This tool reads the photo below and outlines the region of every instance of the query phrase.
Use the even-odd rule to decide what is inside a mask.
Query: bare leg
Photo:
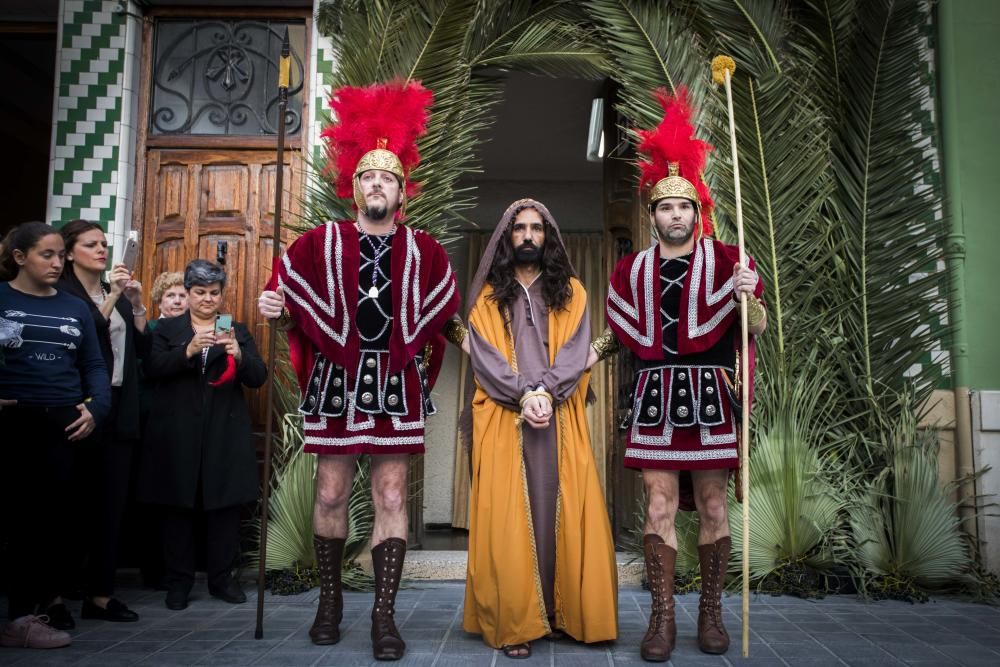
[[[722,538],[730,535],[727,512],[727,494],[729,471],[725,469],[691,471],[696,506],[700,520],[698,545],[713,544]]]
[[[665,470],[643,469],[642,474],[647,499],[646,520],[643,533],[659,535],[667,546],[676,550],[677,542],[675,523],[679,500],[678,494],[679,484],[679,471]]]
[[[335,456],[319,455],[318,462],[313,520],[314,534],[328,538],[346,538],[348,527],[348,506],[356,463],[356,456]]]
[[[407,500],[409,455],[403,455],[390,455],[372,456],[372,494],[375,510],[375,515],[372,544],[377,545],[389,538],[397,538],[406,541],[408,536]]]

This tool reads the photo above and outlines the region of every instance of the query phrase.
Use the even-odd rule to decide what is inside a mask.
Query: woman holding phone
[[[144,366],[147,376],[156,383],[141,466],[139,500],[163,506],[163,535],[167,608],[174,610],[186,609],[195,574],[194,513],[203,511],[205,519],[208,586],[211,595],[231,603],[243,603],[246,598],[232,572],[239,555],[240,506],[258,499],[258,485],[255,451],[251,433],[251,420],[242,387],[258,388],[266,381],[266,367],[246,326],[220,314],[226,280],[225,269],[212,262],[200,259],[192,261],[183,272],[190,310],[182,315],[161,321],[154,331],[152,351]]]
[[[109,250],[106,234],[98,223],[75,219],[60,229],[66,248],[66,262],[58,288],[78,298],[89,308],[94,320],[102,353],[112,387],[112,407],[106,423],[81,451],[75,476],[77,495],[83,501],[76,504],[86,519],[78,523],[82,570],[75,587],[82,590],[84,597],[81,614],[83,618],[119,622],[137,622],[138,615],[114,595],[121,526],[129,490],[133,458],[141,435],[138,358],[145,357],[149,349],[145,308],[142,302],[142,285],[131,277],[135,258],[134,241],[123,255],[123,262],[113,266],[107,283],[102,279],[108,266]],[[49,611],[53,624],[64,629],[73,628],[74,620],[64,605],[58,605]]]
[[[0,491],[6,511],[3,523],[9,551],[8,624],[0,634],[0,645],[34,648],[54,648],[70,644],[69,634],[46,624],[48,609],[60,601],[61,577],[77,552],[68,537],[73,519],[66,510],[76,502],[70,488],[75,462],[82,445],[109,412],[111,391],[90,309],[78,299],[55,289],[65,261],[65,244],[58,231],[42,222],[28,222],[14,228],[5,238],[0,260],[0,433],[3,441],[3,461]]]

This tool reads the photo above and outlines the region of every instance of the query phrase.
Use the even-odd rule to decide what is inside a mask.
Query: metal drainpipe
[[[955,37],[959,34],[957,16],[957,2],[948,1],[938,4],[939,71],[940,115],[942,121],[943,167],[945,176],[946,208],[952,231],[947,236],[945,254],[949,276],[949,315],[953,329],[953,342],[951,352],[951,366],[954,396],[956,437],[955,446],[957,475],[969,479],[959,487],[959,512],[964,530],[975,539],[978,533],[975,517],[975,485],[971,478],[975,471],[973,455],[970,390],[968,383],[968,345],[966,336],[965,271],[966,243],[959,172],[958,119],[959,102]]]

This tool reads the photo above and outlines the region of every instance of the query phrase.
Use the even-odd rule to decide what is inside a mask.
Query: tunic
[[[620,340],[637,357],[628,441],[624,462],[625,467],[684,470],[734,468],[738,466],[737,427],[734,406],[737,402],[733,384],[737,351],[735,345],[739,324],[737,303],[733,300],[732,267],[738,259],[738,249],[711,239],[701,239],[688,256],[671,259],[660,258],[658,245],[622,259],[613,273],[607,308],[609,324]],[[764,287],[759,283],[755,294],[760,295]],[[755,267],[751,257],[749,267]]]
[[[445,250],[427,234],[400,225],[392,235],[372,236],[359,232],[353,221],[332,222],[303,234],[289,249],[277,271],[295,327],[289,331],[290,356],[303,394],[299,410],[304,416],[304,451],[320,454],[392,454],[424,452],[424,418],[435,411],[429,395],[443,356],[444,340],[439,331],[458,308],[458,293]]]

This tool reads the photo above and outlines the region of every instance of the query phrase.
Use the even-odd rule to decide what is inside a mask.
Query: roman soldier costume
[[[425,132],[432,95],[417,82],[398,82],[360,88],[345,87],[333,92],[330,102],[335,122],[322,132],[338,195],[353,200],[360,211],[367,210],[360,179],[365,171],[380,170],[393,173],[399,181],[403,201],[388,232],[369,235],[353,220],[330,221],[305,233],[290,246],[275,273],[284,294],[287,311],[282,317],[295,323],[288,331],[290,355],[300,388],[305,451],[325,455],[424,453],[424,418],[435,411],[429,395],[444,357],[443,328],[457,311],[460,299],[445,249],[432,236],[401,223],[407,197],[417,194],[417,185],[408,177],[420,160],[415,141]],[[376,598],[372,613],[372,642],[377,659],[399,659],[406,647],[392,619],[406,548],[405,539],[389,538],[372,548]],[[337,643],[343,606],[340,575],[345,539],[315,536],[314,542],[321,582],[319,607],[309,636],[318,644]]]
[[[665,114],[657,128],[640,132],[640,191],[648,190],[650,210],[663,198],[685,198],[695,205],[694,243],[691,253],[677,258],[661,258],[659,243],[619,260],[611,278],[606,307],[607,321],[618,343],[628,349],[635,358],[634,394],[627,424],[628,442],[623,465],[637,469],[701,470],[738,468],[739,407],[738,403],[739,305],[733,285],[733,268],[740,261],[738,248],[711,238],[713,200],[703,177],[706,154],[712,147],[695,136],[684,89],[674,98],[661,90],[656,94]],[[646,568],[653,600],[649,629],[640,649],[645,659],[665,661],[673,645],[676,632],[672,592],[676,554],[656,533],[644,536]],[[721,595],[730,549],[729,536],[699,547],[703,585],[699,616],[699,643],[706,652],[723,653],[729,642],[721,621]],[[758,280],[754,298],[749,299],[751,326],[763,320],[762,285]],[[694,510],[690,474],[681,473],[680,509]],[[753,344],[751,338],[749,377],[753,377]],[[606,338],[594,347],[610,347]]]

